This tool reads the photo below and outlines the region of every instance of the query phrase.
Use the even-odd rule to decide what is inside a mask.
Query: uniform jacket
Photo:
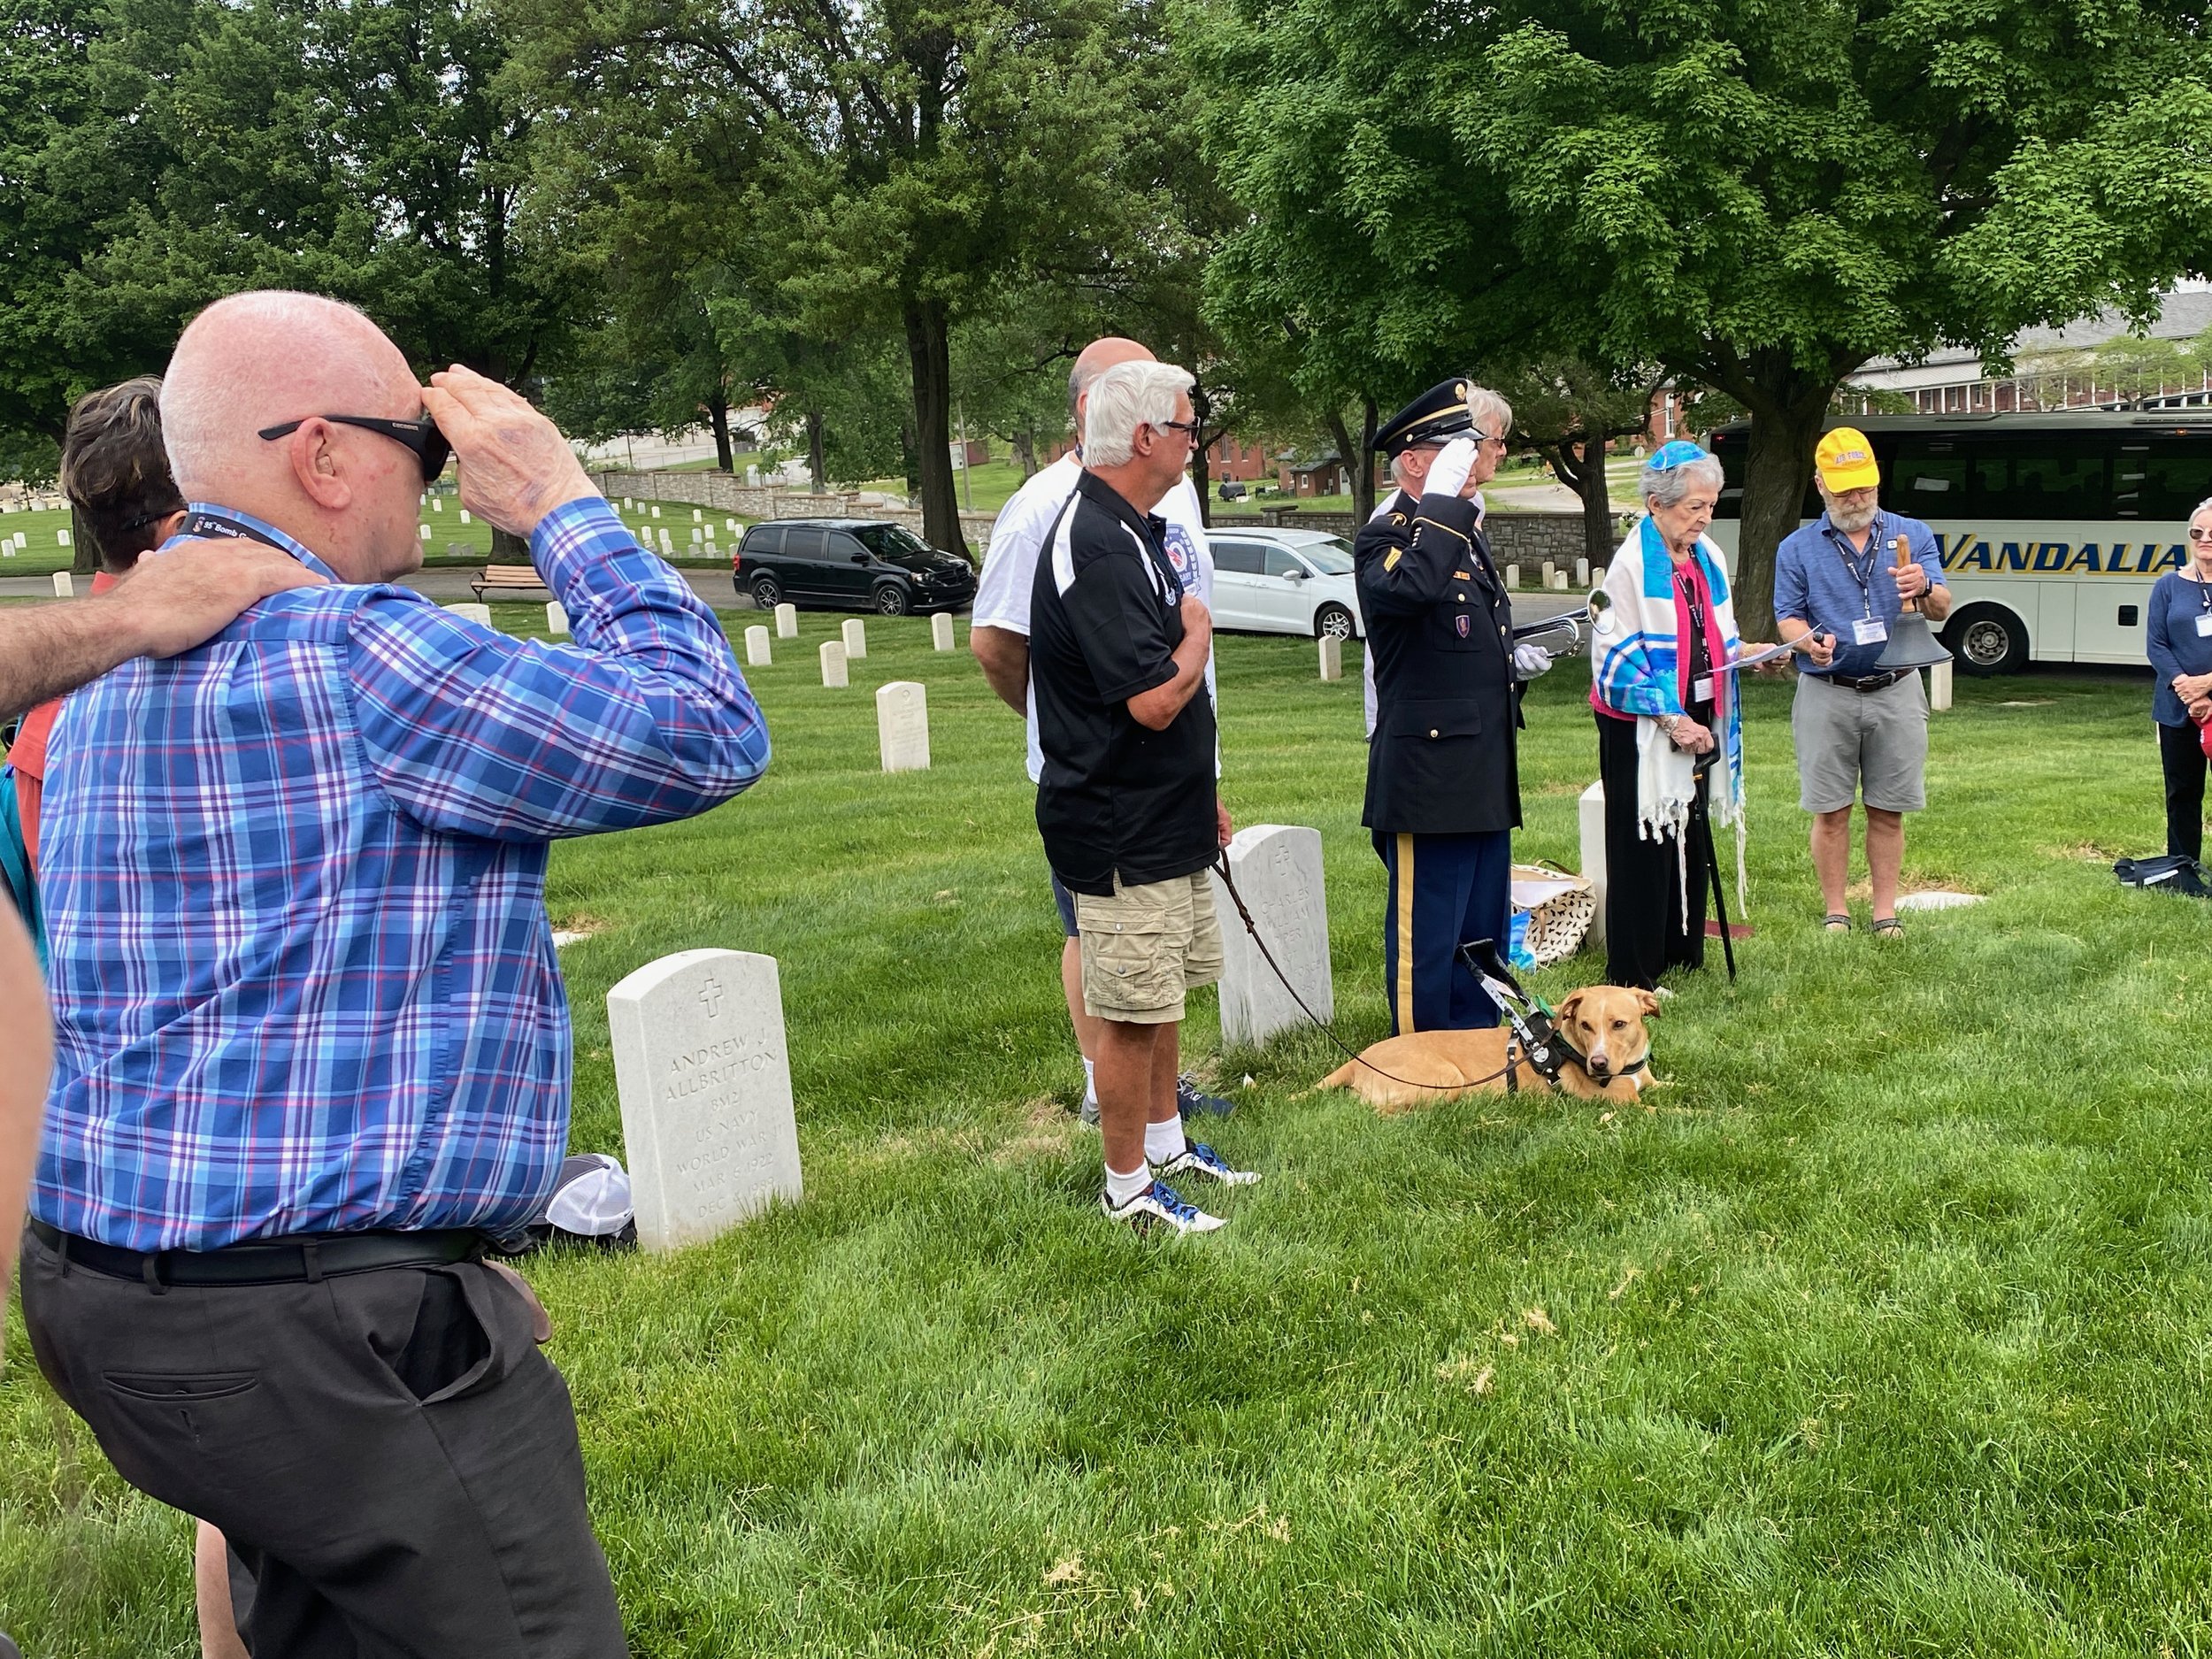
[[[1509,603],[1478,526],[1474,503],[1452,495],[1426,495],[1417,503],[1401,490],[1386,509],[1361,530],[1355,544],[1356,578],[1377,678],[1378,720],[1370,751],[1363,825],[1386,833],[1467,833],[1511,829],[1520,826],[1516,734],[1519,703],[1512,671]]]

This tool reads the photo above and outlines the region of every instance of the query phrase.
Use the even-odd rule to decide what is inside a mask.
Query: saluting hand
[[[503,530],[526,539],[547,512],[568,502],[598,495],[564,437],[550,420],[512,389],[463,366],[432,374],[424,396],[425,404],[452,447],[459,465],[461,503]]]

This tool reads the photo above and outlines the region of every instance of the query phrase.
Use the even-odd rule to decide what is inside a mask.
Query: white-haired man
[[[1035,810],[1048,863],[1073,899],[1085,1012],[1096,1023],[1095,1079],[1105,1162],[1104,1212],[1141,1230],[1211,1231],[1223,1224],[1181,1199],[1166,1178],[1187,1175],[1237,1186],[1256,1179],[1184,1135],[1177,1099],[1179,1035],[1187,990],[1218,979],[1223,949],[1207,872],[1225,839],[1216,784],[1217,726],[1205,674],[1212,639],[1210,616],[1166,557],[1164,524],[1151,511],[1183,473],[1194,430],[1187,372],[1156,363],[1129,361],[1102,373],[1091,388],[1085,420],[1085,472],[1054,526],[1033,580],[1031,609],[1030,678],[1044,761]]]
[[[1137,341],[1110,335],[1091,342],[1076,358],[1069,376],[1070,409],[1079,447],[1038,472],[1010,499],[995,521],[973,608],[970,645],[993,688],[1010,708],[1026,717],[1028,774],[1034,784],[1044,766],[1034,705],[1029,695],[1030,600],[1040,550],[1074,491],[1083,471],[1080,445],[1090,387],[1105,370],[1125,362],[1153,362],[1153,354]],[[1213,568],[1196,490],[1187,476],[1179,476],[1153,511],[1163,523],[1164,549],[1186,591],[1211,606]],[[1095,1087],[1096,1025],[1084,1011],[1073,896],[1055,878],[1051,889],[1065,941],[1060,966],[1064,993],[1085,1068],[1084,1122],[1099,1120]],[[1178,1078],[1178,1099],[1183,1113],[1228,1113],[1232,1102],[1204,1092],[1188,1077]],[[1211,657],[1206,667],[1209,694],[1215,688]],[[1222,835],[1230,833],[1225,812]]]
[[[250,293],[217,302],[184,331],[164,380],[162,423],[189,534],[262,542],[326,580],[263,602],[201,649],[122,668],[73,696],[60,717],[68,741],[46,782],[42,878],[59,1044],[22,1266],[24,1313],[42,1369],[133,1485],[220,1528],[254,1581],[245,1633],[255,1653],[611,1656],[626,1651],[610,1576],[589,1525],[574,1417],[563,1379],[533,1345],[538,1311],[518,1282],[482,1262],[485,1243],[519,1233],[550,1188],[566,1146],[569,1027],[541,894],[550,839],[687,817],[738,794],[765,767],[766,733],[713,614],[625,532],[552,425],[510,390],[460,368],[419,384],[400,351],[359,311],[307,295]],[[573,645],[527,643],[471,624],[388,582],[419,564],[419,500],[452,448],[471,510],[530,542],[534,563],[570,613]]]

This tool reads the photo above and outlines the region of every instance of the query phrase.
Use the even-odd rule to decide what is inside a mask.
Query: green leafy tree
[[[1793,525],[1822,422],[1840,382],[1869,359],[1966,345],[1997,363],[2019,329],[2117,303],[2142,316],[2162,282],[2200,265],[2212,228],[2211,111],[2194,15],[2156,0],[2017,0],[1964,15],[1950,7],[1770,6],[1749,0],[1685,0],[1627,11],[1609,0],[1416,14],[1372,0],[1316,8],[1279,0],[1211,0],[1195,30],[1234,138],[1222,151],[1223,176],[1256,219],[1223,303],[1274,292],[1253,319],[1294,314],[1302,297],[1333,326],[1321,352],[1371,351],[1387,363],[1418,360],[1417,342],[1448,342],[1464,362],[1526,361],[1560,352],[1621,371],[1644,364],[1727,396],[1753,415],[1737,603],[1747,629],[1770,622],[1773,549]]]
[[[672,148],[699,182],[699,217],[737,228],[811,340],[832,341],[892,330],[903,341],[911,394],[910,445],[927,534],[939,546],[963,549],[950,449],[953,334],[1011,280],[1110,280],[1118,250],[1140,241],[1148,192],[1127,178],[1125,135],[1147,121],[1146,75],[1162,53],[1145,10],[1120,0],[957,0],[920,10],[876,0],[829,8],[808,0],[764,0],[737,14],[703,0],[616,0],[588,9],[546,0],[515,0],[534,99],[566,113],[563,132],[577,162],[626,189],[653,169],[652,151]]]
[[[1645,431],[1655,388],[1649,373],[1614,374],[1571,357],[1542,360],[1509,375],[1494,375],[1492,381],[1514,407],[1516,444],[1535,451],[1582,501],[1586,555],[1594,565],[1607,561],[1614,552],[1617,540],[1605,466],[1608,442]]]

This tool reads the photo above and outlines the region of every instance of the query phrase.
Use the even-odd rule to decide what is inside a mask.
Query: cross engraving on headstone
[[[703,983],[698,993],[698,998],[710,1018],[719,1017],[725,995],[720,980],[710,976]]]

